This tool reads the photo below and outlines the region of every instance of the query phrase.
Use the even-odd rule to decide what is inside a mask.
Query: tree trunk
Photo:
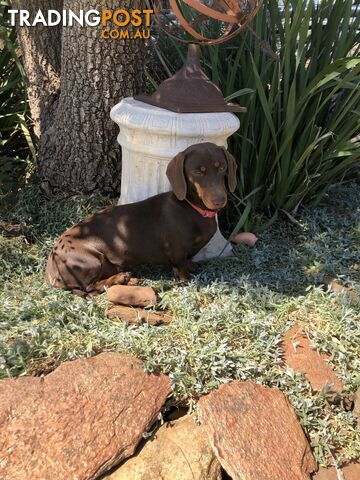
[[[70,191],[80,191],[88,193],[97,190],[111,193],[120,192],[121,152],[116,140],[118,127],[110,120],[110,109],[124,97],[137,93],[143,87],[143,54],[144,42],[140,40],[105,40],[100,37],[101,27],[83,27],[76,25],[61,28],[61,42],[56,35],[50,39],[42,36],[42,30],[47,30],[46,35],[52,37],[53,27],[26,29],[27,43],[22,42],[25,67],[31,83],[39,77],[39,62],[35,63],[36,59],[43,58],[43,45],[48,42],[47,48],[58,52],[61,45],[60,70],[61,90],[54,103],[54,94],[48,88],[45,92],[46,102],[40,102],[40,136],[38,160],[38,170],[41,177],[53,186]],[[76,14],[81,9],[85,10],[96,9],[100,11],[104,8],[116,10],[120,4],[114,0],[91,2],[87,0],[52,0],[48,1],[32,0],[31,6],[35,11],[39,8],[38,4],[47,3],[42,12],[48,9],[64,10],[72,9]],[[48,69],[40,69],[44,83],[36,80],[37,92],[48,82],[49,74]],[[142,2],[128,0],[121,2],[121,8],[133,9]],[[28,3],[26,0],[13,0],[13,6]],[[36,113],[36,105],[31,101],[32,114]],[[48,59],[49,65],[59,64]],[[30,43],[30,51],[25,50]],[[28,5],[21,7],[29,10]],[[55,59],[59,55],[54,53]],[[44,109],[44,105],[50,105]]]
[[[28,88],[27,90],[35,136],[39,138],[43,129],[49,122],[53,112],[54,106],[58,98],[60,89],[61,59],[61,26],[52,27],[50,28],[39,25],[36,27],[20,27],[17,29],[19,41],[22,53],[22,58],[28,81]],[[50,8],[61,11],[63,7],[63,0],[30,0],[12,0],[12,8],[18,10],[23,9],[28,10],[32,18],[40,8],[43,12]]]

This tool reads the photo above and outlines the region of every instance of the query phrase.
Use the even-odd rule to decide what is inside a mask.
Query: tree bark
[[[124,97],[137,93],[143,87],[143,56],[144,42],[140,40],[105,40],[100,37],[101,27],[83,27],[77,25],[61,28],[61,40],[56,35],[49,41],[48,49],[58,51],[61,44],[61,55],[59,60],[58,53],[54,53],[55,60],[49,63],[56,73],[59,66],[60,75],[56,77],[58,82],[53,82],[48,88],[49,68],[40,68],[47,36],[52,34],[54,27],[46,27],[40,31],[35,26],[20,34],[28,40],[21,43],[25,60],[25,67],[32,87],[36,84],[37,97],[43,85],[47,86],[44,95],[48,101],[31,102],[32,115],[36,114],[36,108],[40,108],[40,137],[38,159],[38,170],[41,178],[48,181],[52,186],[71,191],[88,193],[97,190],[110,193],[118,193],[120,189],[121,169],[121,151],[116,141],[117,135],[117,128],[110,118],[110,109]],[[52,0],[42,10],[46,12],[49,8],[71,10],[78,14],[80,9],[86,10],[96,9],[100,11],[104,8],[116,10],[120,4],[115,0],[91,2],[87,0]],[[135,9],[141,2],[126,0],[121,3],[121,8]],[[46,0],[31,0],[38,7],[30,6],[37,10]],[[14,0],[14,4],[20,5],[28,2],[21,0]],[[54,91],[55,87],[59,87],[59,80],[62,89]],[[27,44],[31,46],[29,52],[25,51]],[[37,79],[42,75],[43,84]],[[29,9],[28,5],[21,8]]]
[[[40,137],[43,127],[48,124],[53,113],[54,107],[59,95],[60,87],[61,61],[61,26],[52,27],[50,28],[39,25],[36,27],[18,27],[17,31],[22,54],[22,59],[27,77],[28,81],[28,86],[27,90],[31,114],[34,127],[34,132],[37,138]],[[63,7],[63,0],[25,0],[12,0],[12,8],[18,10],[23,9],[28,10],[32,18],[40,8],[43,12],[50,8],[61,11]]]

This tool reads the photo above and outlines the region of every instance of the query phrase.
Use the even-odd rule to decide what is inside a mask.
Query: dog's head
[[[224,207],[227,202],[227,195],[225,185],[225,177],[227,177],[228,187],[231,193],[234,191],[237,183],[236,176],[237,165],[234,157],[224,148],[211,143],[204,143],[191,146],[174,157],[169,164],[166,173],[174,193],[179,200],[187,199],[195,202],[199,200],[210,210],[218,210]]]

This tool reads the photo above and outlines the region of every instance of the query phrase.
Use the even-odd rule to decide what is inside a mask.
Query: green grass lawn
[[[298,224],[290,223],[286,216],[261,235],[255,248],[238,247],[235,258],[215,260],[203,265],[198,275],[188,284],[179,283],[165,270],[145,268],[141,273],[144,284],[154,286],[161,300],[160,308],[170,310],[175,318],[170,325],[155,327],[144,325],[136,327],[110,321],[105,315],[106,299],[102,296],[90,299],[83,299],[49,287],[44,283],[43,274],[48,253],[55,239],[69,226],[93,211],[109,204],[110,200],[100,196],[86,197],[76,196],[63,199],[46,198],[36,186],[31,186],[14,198],[1,199],[0,249],[0,377],[47,373],[64,361],[108,351],[129,352],[142,359],[149,371],[161,371],[169,375],[173,386],[173,396],[166,405],[186,405],[193,408],[198,397],[233,379],[253,379],[262,384],[278,387],[287,394],[311,443],[316,458],[323,464],[353,459],[360,457],[360,436],[355,417],[348,410],[348,398],[360,385],[360,325],[359,321],[360,273],[360,221],[360,187],[353,184],[331,188],[326,200],[317,208],[303,210]],[[328,392],[314,393],[304,376],[282,366],[280,342],[282,336],[295,321],[305,326],[315,348],[330,355],[330,361],[346,385],[345,395],[336,401]],[[335,295],[322,286],[323,273],[336,276],[340,282],[354,290],[358,296],[346,294]],[[21,233],[14,237],[9,237],[6,230],[10,224],[21,224]]]

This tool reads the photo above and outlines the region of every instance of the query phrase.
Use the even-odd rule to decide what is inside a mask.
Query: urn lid
[[[195,113],[218,112],[247,112],[246,108],[233,103],[226,103],[223,95],[221,91],[206,75],[201,68],[200,63],[200,46],[195,44],[190,44],[185,64],[175,75],[161,83],[157,90],[151,96],[145,95],[134,95],[135,101],[136,100],[178,113]]]

